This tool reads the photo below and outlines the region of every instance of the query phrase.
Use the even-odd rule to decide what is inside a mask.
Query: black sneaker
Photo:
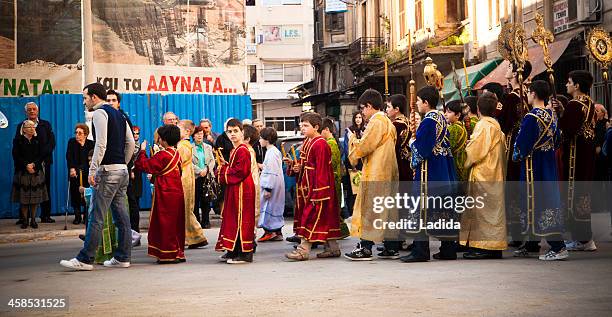
[[[20,225],[24,223],[24,219],[22,218],[21,218],[14,224],[16,225]]]
[[[79,234],[78,236],[80,240],[85,241],[86,236],[84,235],[86,234]]]
[[[226,263],[231,264],[242,264],[249,263],[253,262],[253,253],[251,252],[247,253],[243,253],[234,258],[228,259]]]
[[[377,257],[383,259],[399,259],[400,255],[398,251],[385,249],[381,252],[377,254]]]
[[[370,261],[373,259],[371,250],[364,248],[363,249],[359,243],[354,250],[349,253],[345,253],[344,256],[346,258],[353,261]]]
[[[50,217],[45,217],[47,218],[41,218],[41,221],[39,222],[44,223],[55,223],[55,220],[54,219]]]

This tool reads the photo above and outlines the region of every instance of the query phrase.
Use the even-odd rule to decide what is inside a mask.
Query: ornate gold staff
[[[609,102],[608,81],[608,74],[607,70],[612,60],[612,40],[607,32],[603,28],[597,27],[588,32],[587,39],[587,47],[589,50],[593,59],[595,59],[601,68],[604,85],[604,103],[605,103],[609,114],[612,108]]]
[[[544,62],[547,68],[548,78],[551,86],[553,98],[556,100],[556,89],[554,77],[554,71],[552,68],[552,61],[550,55],[549,49],[549,45],[554,41],[554,37],[553,33],[546,29],[544,25],[544,20],[541,14],[537,13],[535,17],[536,27],[532,34],[532,40],[537,44],[542,47],[544,59]]]
[[[442,93],[443,86],[442,77],[443,79],[441,72],[437,68],[437,66],[430,57],[426,57],[425,62],[424,72],[423,74],[427,84],[435,87],[438,89],[443,106],[445,102],[444,97]],[[436,105],[432,105],[433,107],[438,106]]]
[[[503,25],[503,26],[498,38],[498,51],[502,57],[517,66],[518,79],[521,103],[523,106],[523,110],[528,109],[527,105],[525,103],[523,83],[523,71],[525,63],[528,58],[528,53],[526,47],[525,30],[521,24],[507,23]]]
[[[410,107],[409,126],[411,133],[416,133],[416,84],[413,78],[413,65],[414,67],[412,56],[412,33],[409,29],[408,38],[408,62],[410,67],[409,96]]]

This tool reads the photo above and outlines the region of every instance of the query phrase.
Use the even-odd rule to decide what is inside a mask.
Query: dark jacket
[[[215,149],[222,148],[221,152],[222,152],[224,158],[228,163],[230,160],[230,155],[231,151],[233,148],[233,144],[225,132],[224,132],[217,138],[214,147]]]
[[[19,135],[13,140],[12,154],[15,170],[20,171],[27,171],[26,166],[31,163],[35,164],[34,168],[36,172],[40,171],[42,167],[42,163],[44,162],[44,158],[49,154],[45,152],[45,148],[41,144],[40,140],[36,135],[29,141],[25,136]]]
[[[43,149],[42,151],[45,153],[44,161],[47,165],[53,163],[53,157],[52,157],[56,144],[55,136],[52,130],[51,124],[47,121],[39,118],[38,123],[36,128],[37,138],[40,145]],[[23,122],[18,125],[15,135],[15,139],[19,136],[21,136],[20,133]]]
[[[66,159],[68,171],[71,167],[77,170],[77,176],[79,170],[82,171],[82,176],[84,180],[87,180],[89,168],[88,153],[91,150],[93,150],[95,144],[93,140],[86,139],[84,145],[82,146],[77,142],[75,138],[71,138],[68,142],[66,153]]]

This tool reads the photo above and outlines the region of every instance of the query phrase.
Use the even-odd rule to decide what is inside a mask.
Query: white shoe
[[[73,269],[79,271],[92,271],[93,269],[93,265],[81,262],[78,259],[74,258],[70,259],[72,260],[62,260],[60,261],[60,265],[67,268]]]
[[[583,250],[586,251],[592,252],[597,250],[597,248],[595,244],[594,240],[591,240],[585,244],[583,244],[584,248]]]
[[[539,256],[539,260],[548,261],[566,260],[569,256],[569,252],[565,249],[563,249],[558,252],[555,252],[551,250],[549,251],[545,254]]]
[[[106,267],[129,268],[128,267],[130,266],[130,262],[121,262],[117,260],[114,257],[110,259],[112,260],[104,261],[103,265]]]

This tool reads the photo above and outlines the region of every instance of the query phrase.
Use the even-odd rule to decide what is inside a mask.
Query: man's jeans
[[[121,262],[129,262],[131,255],[131,231],[128,208],[126,204],[127,197],[126,193],[129,180],[127,170],[118,170],[116,171],[99,171],[96,176],[97,185],[94,192],[91,203],[93,207],[88,221],[84,245],[77,257],[79,261],[90,264],[92,263],[99,243],[101,239],[104,219],[104,215],[111,209],[113,220],[118,232],[118,246],[114,254],[114,258]]]

